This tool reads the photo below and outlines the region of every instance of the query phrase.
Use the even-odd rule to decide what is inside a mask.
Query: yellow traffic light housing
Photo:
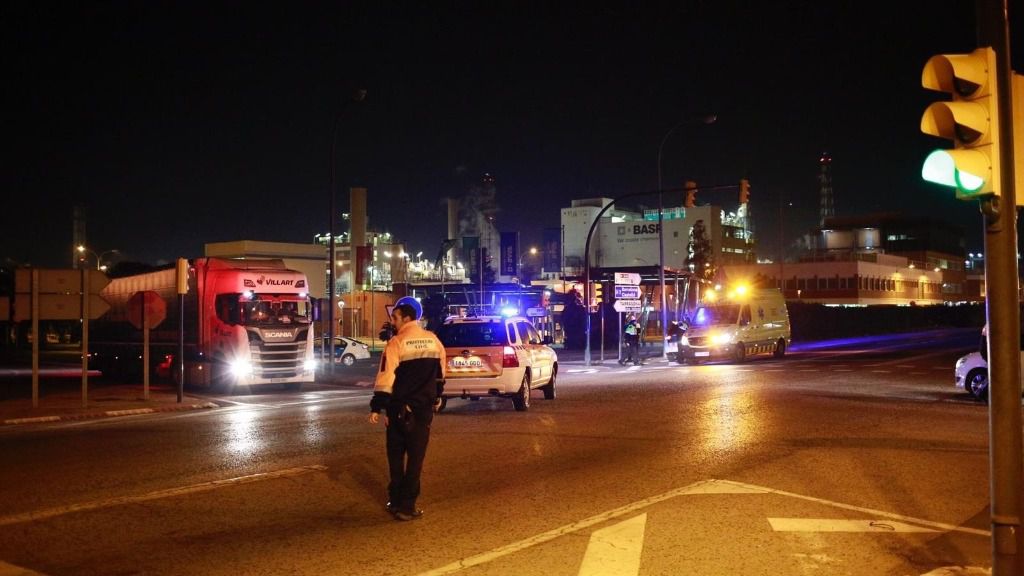
[[[745,178],[740,180],[739,187],[739,204],[746,204],[749,202],[750,186],[749,180]]]
[[[933,183],[955,188],[957,199],[969,199],[991,194],[1000,195],[1000,138],[998,120],[998,98],[995,53],[991,48],[983,47],[968,54],[936,55],[928,60],[922,72],[922,86],[928,89],[950,94],[953,100],[933,103],[925,110],[921,120],[921,132],[953,141],[954,150],[934,150],[926,159],[922,168],[922,178]]]
[[[695,198],[697,190],[697,186],[696,182],[692,181],[685,181],[685,198],[684,207],[689,208],[695,207]]]
[[[593,283],[592,292],[591,292],[594,303],[598,305],[603,303],[603,298],[602,285],[599,281],[595,283]]]

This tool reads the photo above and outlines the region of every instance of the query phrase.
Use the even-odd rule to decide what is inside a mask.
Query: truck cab
[[[694,362],[716,359],[728,359],[739,363],[745,361],[749,355],[771,353],[777,358],[783,357],[791,341],[790,323],[784,298],[778,289],[752,289],[740,284],[726,291],[712,290],[707,292],[703,302],[694,313],[689,327],[679,343],[677,358],[679,363]]]

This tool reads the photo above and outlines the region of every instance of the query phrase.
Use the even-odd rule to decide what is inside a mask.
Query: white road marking
[[[325,471],[328,467],[320,465],[306,466],[213,481],[182,487],[166,489],[135,496],[122,496],[98,501],[74,504],[47,509],[0,517],[0,526],[4,526],[47,519],[67,514],[147,501],[201,492],[266,480],[296,476],[319,471]]]
[[[0,576],[43,576],[43,574],[0,561]]]
[[[645,513],[592,533],[578,573],[579,576],[637,576],[639,572],[647,514]]]
[[[437,576],[454,573],[475,566],[487,563],[498,558],[532,547],[580,530],[596,524],[608,521],[634,512],[645,507],[688,493],[692,490],[698,489],[708,481],[702,481],[638,501],[525,539],[482,553],[458,560],[447,565],[420,574],[419,576]]]
[[[653,505],[679,496],[701,494],[773,494],[803,500],[841,509],[856,511],[869,515],[933,528],[938,531],[953,531],[987,537],[992,537],[989,531],[958,526],[862,507],[734,481],[713,479],[698,482],[632,503],[495,549],[461,559],[444,566],[421,573],[417,576],[437,576],[455,573],[468,568],[484,564],[500,558],[584,529],[597,524],[609,521]]]
[[[873,516],[879,516],[894,520],[904,521],[923,526],[927,526],[944,531],[954,531],[982,536],[991,537],[991,531],[970,528],[926,520],[864,507],[855,506],[804,495],[727,480],[715,480],[715,482],[734,485],[741,488],[756,489],[768,493],[800,499],[842,509],[861,512]]]
[[[854,532],[907,533],[921,532],[930,533],[938,531],[933,529],[890,520],[862,520],[815,518],[767,518],[774,532]]]
[[[565,371],[568,373],[589,374],[598,372],[598,370],[594,369],[570,369]]]

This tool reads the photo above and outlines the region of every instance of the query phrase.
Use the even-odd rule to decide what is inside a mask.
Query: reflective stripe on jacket
[[[445,349],[435,334],[422,328],[417,322],[408,322],[388,341],[381,359],[380,368],[375,379],[374,392],[370,407],[371,411],[378,412],[390,406],[407,405],[412,409],[429,407],[442,392],[445,373]]]

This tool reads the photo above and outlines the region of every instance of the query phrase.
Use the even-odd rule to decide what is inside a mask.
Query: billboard
[[[545,228],[543,232],[543,269],[548,272],[562,271],[561,231],[561,228]]]
[[[500,274],[507,276],[516,276],[518,273],[518,232],[502,232],[500,235]]]

